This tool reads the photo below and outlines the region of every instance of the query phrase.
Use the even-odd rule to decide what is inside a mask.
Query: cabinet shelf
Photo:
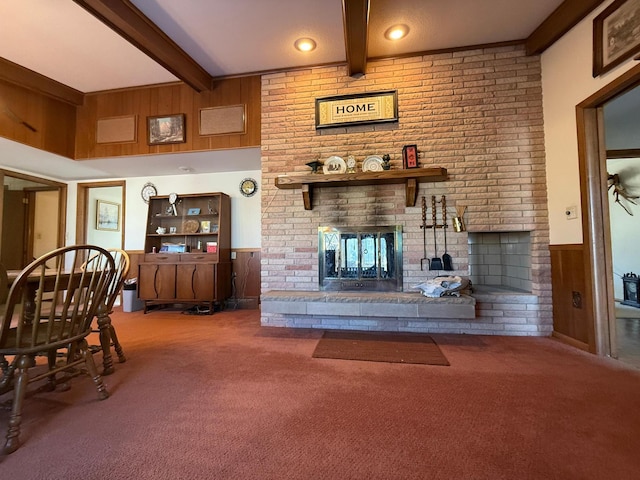
[[[275,178],[275,187],[282,189],[301,189],[305,210],[312,210],[312,193],[314,187],[333,187],[390,184],[406,184],[406,206],[414,206],[417,198],[418,183],[425,182],[439,182],[447,180],[447,169],[440,167],[388,170],[373,172],[364,172],[341,174],[306,174],[282,175]]]

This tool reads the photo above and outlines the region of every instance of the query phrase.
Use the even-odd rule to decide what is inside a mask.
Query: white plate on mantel
[[[324,174],[341,174],[346,172],[347,167],[345,161],[341,157],[335,156],[331,156],[324,162],[323,166],[323,170]]]
[[[362,166],[362,171],[365,172],[372,171],[370,172],[379,171],[383,171],[383,160],[381,156],[375,155],[371,155],[364,160]]]

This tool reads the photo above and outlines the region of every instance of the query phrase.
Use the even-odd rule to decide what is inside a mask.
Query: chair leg
[[[20,444],[19,438],[22,419],[22,409],[24,400],[26,393],[28,381],[28,369],[36,364],[33,357],[23,355],[17,359],[16,366],[14,389],[14,395],[12,408],[8,424],[8,429],[6,437],[6,441],[3,450],[3,454],[9,454],[14,452],[19,448]]]
[[[56,366],[57,358],[57,350],[49,350],[47,354],[48,365],[49,371],[54,371]],[[56,387],[56,376],[54,372],[48,376],[48,379],[45,388],[48,391],[54,391]]]
[[[0,355],[0,369],[5,376],[8,372],[9,366],[9,364],[4,355]]]
[[[111,351],[111,334],[110,330],[111,322],[108,314],[100,314],[97,321],[99,330],[99,335],[101,347],[103,354],[103,371],[102,375],[109,375],[114,373],[113,361]]]
[[[101,376],[98,373],[92,354],[89,349],[86,339],[82,339],[79,346],[80,354],[85,362],[86,367],[97,389],[99,400],[103,400],[109,397],[109,393],[106,388]]]
[[[17,359],[14,358],[10,365],[3,356],[5,362],[7,362],[7,366],[5,370],[4,365],[2,369],[3,371],[3,376],[0,382],[0,394],[4,393],[10,389],[13,381],[16,365]]]
[[[117,337],[115,329],[110,320],[109,325],[109,329],[111,340],[118,358],[119,363],[126,363],[126,357]]]

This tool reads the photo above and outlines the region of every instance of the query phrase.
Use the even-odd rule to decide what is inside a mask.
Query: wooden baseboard
[[[557,331],[553,331],[551,336],[564,343],[579,349],[589,352],[589,345],[585,343],[558,332]]]

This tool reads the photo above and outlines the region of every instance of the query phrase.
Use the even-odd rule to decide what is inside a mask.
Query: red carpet
[[[211,316],[192,316],[160,311],[147,314],[116,314],[113,320],[128,358],[106,381],[112,397],[99,403],[90,380],[75,377],[68,392],[41,393],[26,400],[21,449],[0,459],[0,478],[13,480],[220,479],[582,479],[636,480],[640,471],[640,372],[544,338],[489,337],[432,335],[451,364],[447,369],[420,365],[317,359],[311,357],[322,332],[259,327],[258,311],[221,312]],[[1,436],[6,432],[8,411],[0,411]]]

